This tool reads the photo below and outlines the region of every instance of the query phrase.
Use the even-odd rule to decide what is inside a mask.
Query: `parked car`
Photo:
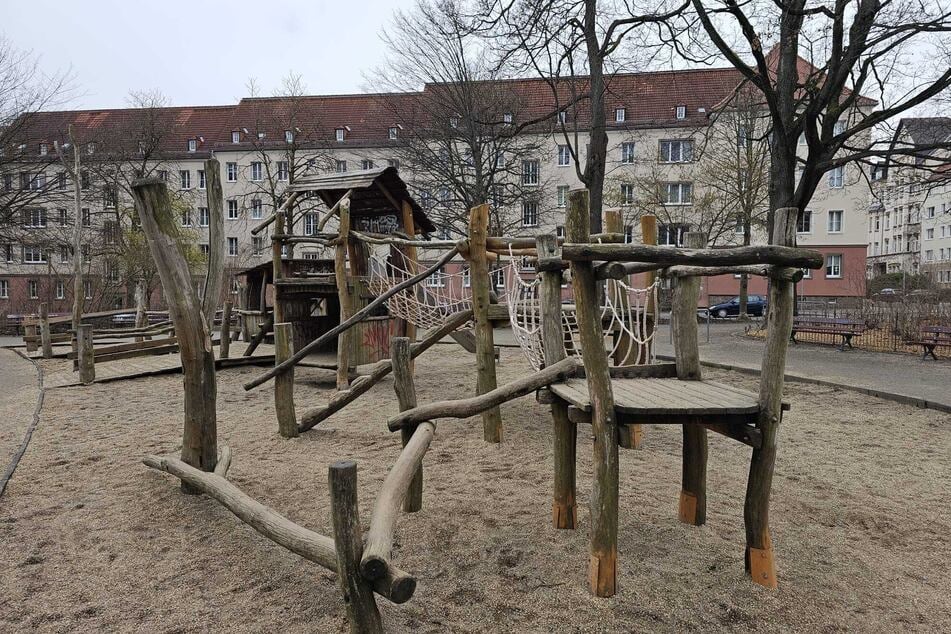
[[[740,300],[738,296],[728,301],[708,307],[709,313],[714,317],[720,318],[735,317],[739,315]],[[747,302],[747,314],[751,316],[763,316],[765,312],[767,303],[765,296],[755,295],[749,295]]]

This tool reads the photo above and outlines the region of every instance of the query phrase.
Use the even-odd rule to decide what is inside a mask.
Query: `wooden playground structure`
[[[393,542],[398,514],[422,508],[423,458],[435,435],[435,419],[481,417],[486,442],[503,442],[502,403],[533,393],[552,408],[554,459],[552,517],[557,529],[577,527],[576,461],[578,426],[591,426],[595,474],[590,499],[589,582],[592,594],[607,598],[617,592],[619,447],[638,447],[641,424],[675,424],[683,427],[683,472],[678,516],[686,524],[706,523],[707,431],[714,431],[752,448],[744,514],[746,530],[745,565],[754,582],[772,588],[777,584],[768,520],[768,505],[782,412],[783,370],[792,321],[794,282],[823,263],[820,254],[795,247],[796,209],[776,209],[771,245],[707,249],[703,234],[688,233],[686,249],[624,243],[621,233],[590,234],[587,191],[571,191],[564,243],[551,234],[526,239],[488,236],[488,205],[472,208],[468,236],[459,242],[416,240],[412,201],[398,187],[395,171],[383,182],[379,172],[349,177],[318,177],[292,186],[286,203],[262,226],[272,225],[276,365],[244,386],[250,390],[274,378],[279,433],[291,438],[327,419],[392,372],[400,413],[386,422],[388,430],[401,432],[402,448],[376,499],[365,541],[360,529],[355,463],[343,461],[329,466],[333,536],[320,535],[288,520],[245,494],[227,480],[232,451],[217,446],[214,366],[207,323],[189,317],[198,305],[184,262],[162,231],[163,218],[172,213],[163,182],[148,179],[135,185],[137,207],[159,267],[179,341],[185,372],[185,417],[182,458],[148,456],[144,464],[179,477],[186,492],[205,492],[269,539],[337,573],[353,632],[383,631],[375,593],[401,604],[415,592],[416,579],[393,562]],[[696,313],[701,276],[743,272],[770,278],[768,326],[758,395],[703,379],[699,361]],[[374,363],[369,372],[350,383],[352,329],[390,304],[412,304],[429,319],[441,308],[428,301],[420,283],[458,256],[468,263],[472,296],[457,304],[418,341],[411,321],[389,340],[389,358]],[[287,321],[281,282],[294,245],[308,242],[333,247],[339,322],[295,351],[295,327]],[[418,404],[413,376],[413,360],[441,339],[470,325],[475,330],[476,397]],[[293,405],[293,369],[310,351],[337,339],[337,394],[323,407],[298,417]],[[497,386],[492,325],[507,321],[520,330],[520,345],[536,371],[506,385]],[[649,298],[657,275],[672,279],[674,286],[672,321],[676,362],[655,364],[650,350],[656,304]],[[507,256],[532,258],[538,278],[497,303],[491,290],[489,264]],[[303,193],[317,190],[329,209],[314,236],[294,236],[293,199]],[[356,301],[374,264],[367,254],[376,246],[387,247],[411,265],[378,269],[386,280]],[[416,249],[443,250],[427,267],[417,261]],[[383,212],[401,220],[402,232],[393,224],[363,223]],[[647,289],[630,290],[630,275],[646,273]],[[562,304],[562,285],[568,274],[574,304]],[[339,219],[337,233],[320,233],[331,217]],[[653,234],[652,219],[645,219],[645,237]]]

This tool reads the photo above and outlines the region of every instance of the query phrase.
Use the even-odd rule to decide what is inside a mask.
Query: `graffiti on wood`
[[[383,234],[391,234],[401,229],[401,224],[399,219],[396,214],[382,214],[384,215],[362,216],[354,216],[353,219],[354,228],[358,231]]]

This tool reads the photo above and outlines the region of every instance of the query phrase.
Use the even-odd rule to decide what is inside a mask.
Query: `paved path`
[[[834,345],[805,344],[789,345],[786,364],[787,377],[795,380],[829,382],[848,386],[868,393],[894,395],[915,404],[951,412],[951,360],[947,359],[922,361],[920,356],[870,352],[854,349],[841,352]],[[762,341],[743,336],[743,325],[731,322],[711,325],[710,342],[706,341],[704,325],[700,330],[700,353],[702,361],[748,371],[760,370],[763,346]],[[658,333],[658,355],[673,355],[667,326],[663,325]]]

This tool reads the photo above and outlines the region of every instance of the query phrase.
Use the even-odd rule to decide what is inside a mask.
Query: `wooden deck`
[[[143,357],[95,363],[96,383],[130,379],[163,374],[181,372],[182,368],[179,353]],[[247,344],[243,342],[232,342],[229,359],[216,361],[217,368],[248,364],[261,365],[273,364],[274,355],[272,344],[260,344],[251,357],[242,357]],[[44,381],[44,386],[50,388],[80,385],[78,373],[69,369],[47,374]]]

